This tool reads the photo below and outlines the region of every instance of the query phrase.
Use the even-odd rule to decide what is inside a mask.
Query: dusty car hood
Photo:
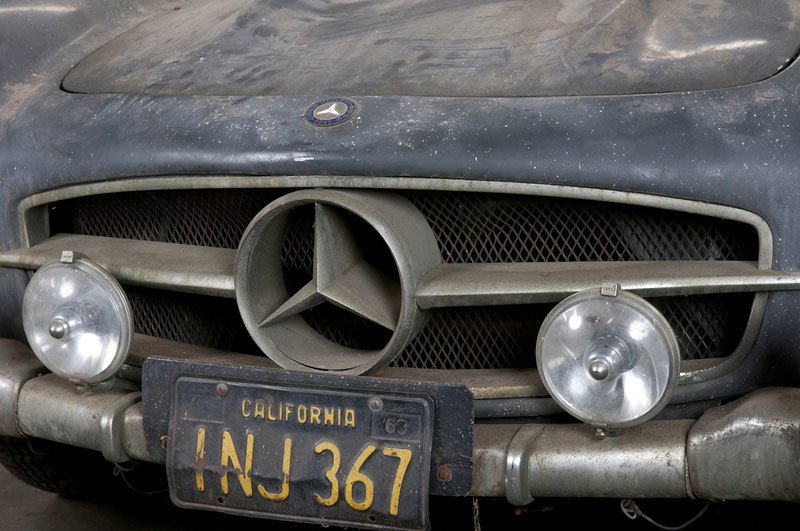
[[[537,2],[514,0],[488,3],[483,0],[392,0],[383,2],[335,1],[276,2],[252,0],[199,1],[157,16],[119,36],[78,64],[64,79],[63,88],[71,92],[170,95],[304,95],[327,94],[423,96],[520,96],[626,94],[679,91],[728,87],[766,79],[783,68],[796,53],[800,39],[800,3],[788,1],[663,0],[629,2],[614,0],[548,0]]]

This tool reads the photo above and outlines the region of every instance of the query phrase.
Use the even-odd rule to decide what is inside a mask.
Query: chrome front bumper
[[[755,391],[729,404],[707,410],[699,420],[650,421],[614,437],[600,438],[590,426],[579,424],[475,424],[473,457],[474,469],[472,496],[505,496],[512,504],[525,505],[537,497],[611,497],[800,500],[800,388],[769,388]],[[0,434],[10,436],[32,436],[100,451],[109,461],[122,462],[132,459],[155,462],[161,460],[148,453],[143,427],[140,393],[121,389],[80,392],[67,381],[47,373],[24,344],[0,338]]]

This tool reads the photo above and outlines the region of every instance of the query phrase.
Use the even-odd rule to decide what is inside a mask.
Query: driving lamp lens
[[[88,383],[98,383],[112,376],[124,362],[131,342],[133,325],[131,311],[126,297],[118,282],[107,272],[85,258],[76,258],[71,261],[56,261],[45,265],[33,275],[26,289],[23,300],[23,325],[30,346],[41,362],[54,373],[70,380]]]
[[[629,292],[614,289],[615,295],[602,295],[599,289],[577,293],[564,300],[549,313],[542,326],[538,337],[536,353],[539,372],[549,393],[568,413],[589,424],[604,428],[625,428],[641,423],[657,414],[666,404],[678,381],[680,356],[678,343],[672,330],[660,312],[645,300]]]

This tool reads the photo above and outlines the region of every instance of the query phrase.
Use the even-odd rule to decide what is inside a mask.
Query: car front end
[[[430,496],[502,497],[520,507],[540,497],[670,498],[800,500],[800,355],[796,324],[800,275],[798,159],[798,8],[789,2],[732,6],[722,2],[656,2],[649,8],[617,2],[518,2],[303,3],[147,1],[138,2],[30,2],[1,8],[0,205],[0,433],[7,442],[41,439],[98,452],[111,463],[148,462],[166,468],[171,498],[180,506],[254,516],[372,528],[426,528]]]

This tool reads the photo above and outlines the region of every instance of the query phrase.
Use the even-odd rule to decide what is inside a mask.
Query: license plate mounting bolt
[[[378,412],[382,410],[384,405],[382,399],[378,397],[371,397],[368,401],[368,405],[369,409],[373,412]]]

